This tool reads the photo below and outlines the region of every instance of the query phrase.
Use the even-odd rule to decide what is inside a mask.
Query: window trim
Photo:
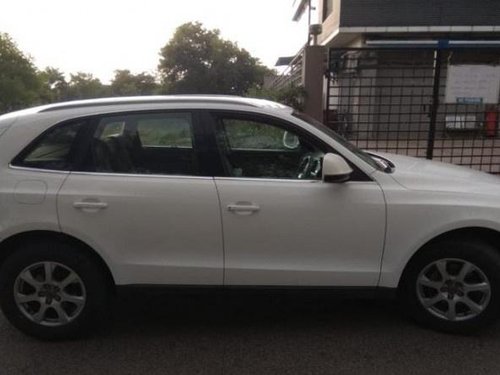
[[[70,172],[64,172],[66,173],[70,173],[73,175],[101,176],[120,177],[148,178],[174,179],[185,179],[206,180],[213,180],[213,176],[202,176],[180,175],[153,174],[136,174],[138,173],[130,174],[124,173],[102,172],[91,172],[74,171]]]
[[[218,146],[216,135],[217,127],[216,120],[217,116],[226,115],[232,116],[238,118],[262,121],[294,132],[297,136],[302,137],[320,150],[325,153],[334,153],[340,155],[334,148],[324,141],[310,133],[298,125],[273,115],[239,110],[226,110],[228,109],[219,110],[215,109],[205,110],[206,113],[205,118],[207,129],[211,132],[207,137],[212,151],[217,164],[213,169],[220,172],[213,175],[216,179],[221,178],[234,180],[257,181],[300,181],[312,183],[315,182],[321,182],[321,180],[302,180],[294,179],[272,178],[267,177],[263,178],[238,177],[230,176],[226,173],[222,159],[223,156]],[[348,181],[357,182],[374,182],[372,178],[349,160],[345,159],[353,170],[352,178]]]
[[[25,167],[13,165],[12,163],[9,163],[8,168],[12,170],[16,170],[32,172],[43,173],[59,174],[66,175],[70,173],[71,173],[71,171],[63,170],[59,170],[45,169],[29,167]]]

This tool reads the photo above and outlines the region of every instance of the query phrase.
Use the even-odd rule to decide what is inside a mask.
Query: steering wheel
[[[297,175],[297,179],[316,179],[320,176],[322,167],[322,157],[323,155],[311,153],[307,153],[309,154],[304,155],[301,160],[299,164]]]

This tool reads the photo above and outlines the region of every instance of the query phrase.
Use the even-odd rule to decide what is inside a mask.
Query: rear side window
[[[191,113],[174,113],[129,114],[116,116],[103,117],[99,119],[90,143],[90,154],[86,162],[87,170],[105,173],[175,175],[199,175],[198,163],[194,145],[193,124]]]
[[[84,127],[85,121],[76,121],[62,125],[57,126],[44,133],[17,157],[13,160],[12,165],[22,167],[52,170],[71,170],[74,158],[74,153],[75,143],[80,130]]]
[[[138,135],[143,146],[148,147],[172,147],[193,149],[192,131],[191,118],[185,115],[176,116],[153,119],[146,118],[138,121],[137,128]]]

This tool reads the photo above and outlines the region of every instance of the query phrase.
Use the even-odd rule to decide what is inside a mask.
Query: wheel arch
[[[456,240],[479,240],[494,247],[500,254],[500,231],[484,227],[475,226],[471,227],[466,227],[450,230],[434,237],[426,242],[418,248],[405,264],[398,283],[398,288],[402,284],[407,270],[417,256],[427,249],[430,245],[444,241],[453,239]]]
[[[86,243],[74,237],[64,233],[42,230],[38,230],[34,231],[22,232],[13,235],[5,239],[0,242],[0,268],[11,253],[15,252],[17,248],[26,242],[37,241],[49,241],[69,243],[75,246],[80,251],[84,252],[88,255],[98,264],[105,276],[110,288],[114,291],[116,284],[112,273],[109,267],[102,257],[90,246]]]

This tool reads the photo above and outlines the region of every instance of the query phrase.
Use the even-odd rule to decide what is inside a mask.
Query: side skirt
[[[116,287],[118,297],[133,294],[202,294],[259,295],[326,295],[335,298],[370,299],[395,299],[397,294],[397,288],[367,287],[310,287],[266,286],[209,286],[187,285],[175,285],[173,286],[141,284],[137,285],[122,285]]]

